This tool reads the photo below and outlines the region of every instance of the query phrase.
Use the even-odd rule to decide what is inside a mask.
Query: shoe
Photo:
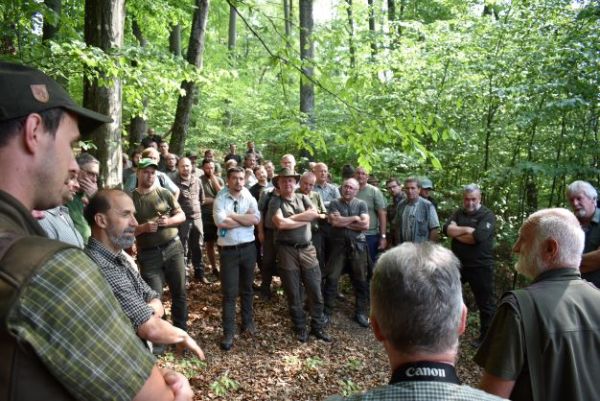
[[[322,329],[312,329],[310,333],[312,335],[321,340],[325,342],[331,342],[332,340],[332,338]]]
[[[324,313],[323,316],[323,325],[326,326],[327,326],[332,322],[331,315],[327,313]]]
[[[212,274],[217,278],[218,281],[220,278],[220,273],[219,269],[215,268],[213,268],[212,270]]]
[[[226,334],[220,344],[220,348],[224,351],[228,351],[232,348],[233,344],[233,334]]]
[[[358,313],[355,316],[355,321],[362,327],[367,328],[369,327],[369,323],[368,319],[364,314]]]
[[[345,295],[343,293],[339,292],[336,295],[336,299],[342,301],[346,299]]]
[[[196,278],[197,281],[203,284],[210,284],[210,282],[206,277],[202,277],[200,278]]]
[[[308,341],[309,335],[306,329],[300,329],[296,331],[296,337],[298,341],[302,343],[306,343]]]
[[[245,333],[251,336],[253,336],[256,334],[256,330],[255,326],[253,322],[252,322],[248,324],[247,324],[242,327],[242,333]]]

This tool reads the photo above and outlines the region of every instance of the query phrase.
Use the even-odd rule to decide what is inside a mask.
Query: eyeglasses
[[[234,212],[237,213],[238,213],[238,202],[236,199],[233,204],[234,208]]]
[[[90,176],[95,177],[97,179],[99,177],[99,173],[94,172],[83,169],[80,170]]]
[[[346,190],[355,190],[358,189],[354,187],[349,185],[344,185],[342,188]]]

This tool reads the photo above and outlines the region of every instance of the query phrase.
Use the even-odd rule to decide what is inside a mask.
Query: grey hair
[[[590,199],[595,200],[597,199],[597,190],[588,182],[580,180],[577,180],[568,185],[566,192],[567,197],[580,193],[582,193]]]
[[[477,184],[473,183],[472,183],[465,185],[463,188],[463,192],[465,193],[480,192],[481,192],[480,188]]]
[[[316,175],[312,172],[310,171],[306,171],[308,172],[303,173],[301,177],[300,178],[301,182],[303,180],[314,178],[316,179]]]
[[[585,235],[575,215],[569,210],[562,208],[554,208],[550,209],[543,209],[532,214],[527,220],[525,224],[533,224],[533,235],[539,245],[535,251],[539,253],[539,247],[548,239],[552,239],[557,242],[559,249],[558,254],[554,260],[550,261],[544,269],[555,267],[564,267],[579,268],[584,247],[585,239]]]
[[[88,164],[100,164],[100,162],[93,156],[89,153],[85,152],[80,154],[76,157],[76,161],[80,168]]]
[[[457,346],[463,305],[460,277],[460,262],[452,252],[442,246],[430,242],[420,243],[406,242],[382,254],[375,267],[371,285],[372,312],[384,337],[399,351],[405,353],[423,352],[428,353],[437,353],[456,350]]]
[[[410,176],[404,180],[404,185],[409,184],[407,183],[412,183],[412,182],[416,183],[418,188],[421,188],[421,184],[420,180],[416,177],[414,176]]]

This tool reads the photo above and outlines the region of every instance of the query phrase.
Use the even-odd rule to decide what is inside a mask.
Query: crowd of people
[[[253,310],[255,290],[266,302],[273,299],[274,276],[278,276],[286,298],[293,336],[302,344],[312,337],[327,343],[334,339],[328,332],[340,294],[339,277],[348,273],[354,294],[354,321],[362,328],[370,327],[390,358],[391,378],[389,385],[350,397],[354,400],[420,399],[511,400],[591,400],[597,395],[594,384],[600,344],[600,291],[600,211],[595,188],[586,181],[574,181],[566,190],[573,212],[560,208],[539,210],[524,222],[513,250],[518,255],[517,270],[533,281],[529,287],[505,293],[498,303],[494,288],[494,255],[495,215],[482,202],[482,190],[475,183],[463,186],[463,203],[440,225],[429,178],[387,179],[383,192],[364,167],[345,165],[339,187],[323,161],[299,167],[293,154],[284,154],[275,167],[250,141],[242,155],[233,143],[221,159],[216,151],[208,148],[201,159],[192,152],[182,155],[171,154],[167,143],[151,132],[124,163],[122,188],[103,188],[99,180],[100,162],[85,151],[73,159],[71,148],[82,130],[88,130],[110,121],[108,117],[78,106],[56,82],[34,68],[0,62],[0,166],[8,173],[0,176],[0,218],[1,360],[0,387],[3,399],[191,399],[194,393],[183,375],[157,367],[151,353],[160,354],[168,344],[204,360],[204,352],[187,331],[188,312],[187,281],[209,284],[211,276],[220,281],[222,300],[222,351],[232,350],[237,333],[257,334]],[[467,311],[462,298],[462,283],[470,285],[479,311],[479,335],[475,360],[484,370],[479,390],[460,385],[455,369],[459,337],[465,330]],[[161,296],[166,285],[170,292],[172,325],[166,318]],[[438,244],[442,233],[451,239],[451,250]],[[236,329],[236,302],[240,297],[241,327]]]

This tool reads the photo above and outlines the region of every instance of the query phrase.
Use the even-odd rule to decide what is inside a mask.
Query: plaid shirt
[[[330,397],[325,401],[422,401],[499,401],[503,399],[468,386],[442,382],[420,381],[408,381],[380,387],[368,391],[364,393],[356,394],[346,398],[339,396],[334,396]]]
[[[159,298],[159,294],[150,288],[148,284],[142,279],[140,275],[129,263],[125,257],[120,253],[115,254],[110,251],[100,242],[91,236],[85,249],[86,253],[97,263],[101,271],[125,313],[130,319],[135,331],[144,323],[150,319],[154,311],[147,303],[155,298]]]
[[[34,274],[13,305],[7,320],[8,328],[21,342],[29,344],[54,377],[79,400],[131,400],[143,386],[154,366],[154,359],[131,329],[131,325],[96,266],[84,252],[74,249],[67,249],[55,254]]]

